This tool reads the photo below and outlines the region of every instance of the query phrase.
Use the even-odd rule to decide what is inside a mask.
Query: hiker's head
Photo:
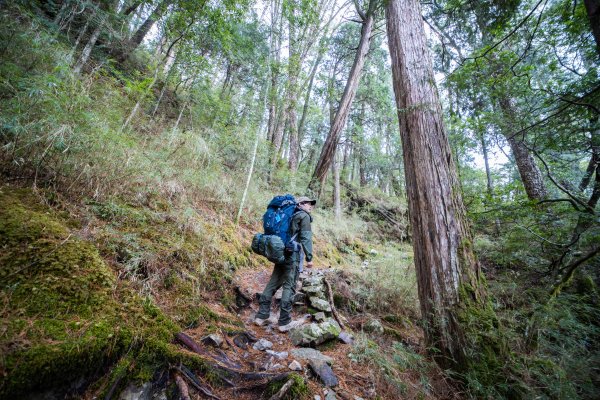
[[[316,200],[305,196],[304,196],[297,198],[298,207],[308,212],[312,211],[316,203]]]

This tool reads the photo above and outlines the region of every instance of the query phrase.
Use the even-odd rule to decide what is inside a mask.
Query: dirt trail
[[[217,333],[225,340],[219,349],[204,345],[201,341],[211,329],[207,329],[207,324],[202,324],[196,328],[184,332],[213,354],[216,359],[220,358],[246,372],[288,373],[294,372],[303,377],[311,393],[311,400],[316,394],[322,398],[350,399],[369,398],[375,394],[373,379],[370,371],[365,371],[364,367],[351,362],[348,356],[352,346],[335,339],[323,344],[317,348],[322,354],[333,358],[332,369],[340,383],[333,388],[337,397],[333,397],[331,393],[327,395],[331,388],[326,388],[311,371],[307,361],[293,356],[291,352],[295,347],[286,333],[282,333],[277,330],[277,320],[279,313],[279,301],[281,290],[274,296],[269,324],[259,327],[253,324],[254,317],[259,308],[256,294],[261,292],[270,278],[271,270],[263,269],[259,270],[245,269],[234,276],[234,283],[252,302],[244,307],[239,307],[236,314],[217,303],[208,305],[219,317]],[[255,350],[250,342],[245,350],[234,343],[236,329],[239,332],[247,332],[256,339],[265,339],[272,343],[272,351],[279,353],[287,352],[287,357],[280,359],[264,351]],[[221,399],[255,399],[264,398],[264,386],[249,390],[234,388],[220,388],[215,386],[211,388],[212,392]],[[292,319],[298,319],[307,313],[307,306],[294,305]],[[291,371],[288,366],[296,359],[303,368],[299,371]],[[241,320],[245,326],[234,328],[228,322],[234,319]],[[311,273],[320,273],[316,268]]]

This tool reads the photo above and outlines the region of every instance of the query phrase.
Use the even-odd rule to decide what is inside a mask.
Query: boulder
[[[328,320],[319,324],[313,323],[294,328],[289,332],[290,339],[295,346],[303,346],[318,345],[327,341],[328,340],[336,338],[342,330],[339,325],[334,319],[328,319]]]
[[[269,341],[265,339],[261,339],[254,343],[253,348],[256,350],[263,351],[272,348],[273,344]]]
[[[310,360],[309,365],[313,371],[322,382],[325,386],[330,387],[337,386],[339,382],[337,377],[334,373],[332,369],[326,362],[315,360]]]
[[[318,297],[324,298],[325,289],[323,285],[322,284],[320,285],[312,285],[304,286],[302,287],[302,291],[310,295],[314,295]]]
[[[323,299],[319,298],[315,296],[311,296],[309,299],[312,307],[318,310],[324,311],[326,312],[330,312],[332,311],[329,302]]]
[[[319,351],[315,349],[311,348],[297,348],[291,350],[291,355],[296,358],[305,360],[309,360],[314,359],[323,361],[329,364],[333,364],[333,358],[323,354]]]
[[[347,344],[353,344],[354,340],[352,336],[346,331],[342,331],[338,336],[338,339],[344,343]]]

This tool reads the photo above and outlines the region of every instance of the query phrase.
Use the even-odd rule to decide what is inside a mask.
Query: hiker
[[[278,325],[279,332],[287,332],[292,328],[299,325],[302,321],[292,321],[291,315],[293,299],[296,291],[296,283],[304,257],[306,258],[306,268],[313,268],[312,237],[311,225],[312,219],[311,213],[317,201],[304,196],[298,198],[296,208],[290,223],[290,236],[294,242],[294,250],[286,254],[284,263],[275,264],[269,281],[260,297],[259,303],[260,307],[254,322],[257,326],[262,326],[270,316],[271,301],[274,294],[279,288],[283,286]]]

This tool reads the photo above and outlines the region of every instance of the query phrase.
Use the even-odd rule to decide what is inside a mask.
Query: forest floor
[[[226,309],[216,298],[213,304],[208,304],[211,310],[221,316],[220,321],[228,321],[233,318],[242,319],[244,326],[244,330],[257,340],[265,339],[274,344],[270,350],[279,353],[286,353],[286,358],[278,359],[264,351],[254,349],[250,342],[245,350],[238,347],[230,338],[237,333],[226,327],[216,331],[225,339],[220,348],[214,350],[231,362],[239,365],[241,370],[248,372],[290,373],[289,365],[295,360],[301,364],[303,370],[296,372],[304,378],[310,398],[354,400],[361,399],[458,399],[462,398],[455,385],[451,384],[439,369],[435,368],[428,370],[428,379],[427,390],[423,390],[422,375],[409,369],[399,373],[403,384],[400,388],[386,377],[382,365],[386,364],[353,360],[353,352],[362,351],[353,344],[346,344],[336,339],[323,343],[315,348],[320,352],[333,360],[331,367],[340,384],[332,388],[326,387],[312,371],[307,360],[293,357],[292,350],[296,347],[289,338],[288,333],[282,333],[277,330],[277,320],[279,312],[278,302],[281,295],[281,288],[274,297],[270,318],[267,324],[261,327],[254,325],[253,321],[258,310],[257,294],[261,292],[270,278],[271,271],[266,269],[244,269],[237,272],[233,282],[246,297],[252,299],[252,303],[238,309],[235,316],[231,309]],[[213,387],[212,392],[220,398],[254,399],[265,398],[264,389],[248,390],[237,388]],[[398,333],[401,329],[404,341],[414,347],[415,352],[424,354],[422,329],[413,326],[409,328],[396,326],[391,330]],[[341,316],[351,333],[356,338],[355,332],[365,335],[361,328],[365,322],[364,316]],[[200,344],[207,332],[216,330],[208,324],[202,324],[195,328],[184,332]],[[381,349],[391,345],[399,337],[391,337],[387,334],[370,333],[368,341],[374,340]],[[318,274],[328,275],[334,272],[331,268],[324,269],[314,268],[301,273],[297,288],[300,290],[303,277]],[[292,314],[294,320],[301,319],[307,315],[307,306],[295,305]],[[286,398],[296,398],[288,393]],[[310,323],[309,317],[304,324]],[[385,358],[384,354],[376,355]]]

